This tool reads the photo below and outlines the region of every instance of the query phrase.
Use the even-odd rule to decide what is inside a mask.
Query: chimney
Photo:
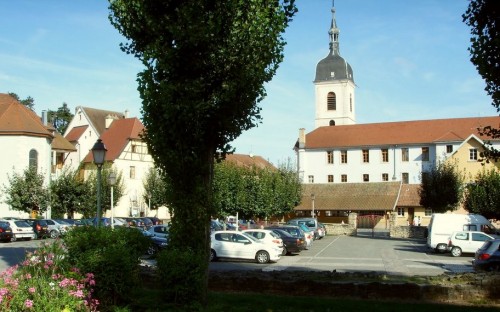
[[[42,122],[44,126],[47,126],[48,124],[48,112],[45,110],[43,110],[42,113]]]
[[[305,146],[306,141],[305,134],[305,128],[300,128],[299,131],[299,137],[298,142],[299,140],[298,144],[299,142],[299,148],[304,148]]]
[[[109,129],[110,126],[115,118],[112,115],[108,114],[105,118],[105,129]]]
[[[127,110],[129,109],[125,110],[124,114],[124,118],[129,118],[129,110]]]

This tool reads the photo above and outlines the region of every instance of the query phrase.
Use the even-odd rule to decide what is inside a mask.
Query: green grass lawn
[[[317,297],[296,297],[241,293],[225,293],[209,292],[209,306],[203,311],[210,312],[261,312],[283,312],[287,311],[320,312],[349,312],[353,311],[360,312],[376,312],[380,311],[429,312],[473,312],[500,311],[500,307],[446,305],[444,304],[428,304],[412,302],[379,301],[355,299],[345,299]],[[143,311],[147,312],[160,311],[177,311],[180,309],[158,301],[158,296],[153,290],[150,294],[144,293],[140,300],[133,305],[116,311]]]

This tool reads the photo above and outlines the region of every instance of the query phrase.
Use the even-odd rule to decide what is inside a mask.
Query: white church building
[[[350,212],[361,214],[379,215],[386,219],[391,212],[397,213],[402,225],[417,216],[422,217],[424,226],[433,212],[420,206],[418,191],[422,176],[428,172],[440,161],[457,161],[467,173],[467,177],[472,180],[478,170],[483,168],[478,161],[484,142],[487,138],[479,136],[478,128],[488,126],[498,127],[500,120],[498,116],[360,124],[356,124],[356,104],[354,76],[352,67],[339,53],[339,29],[336,23],[335,8],[332,8],[331,27],[329,31],[329,54],[317,64],[314,83],[315,93],[315,129],[309,132],[301,127],[295,147],[298,173],[304,187],[302,203],[294,209],[296,215],[309,216],[313,213],[325,222],[336,222],[347,220],[346,216]],[[493,145],[499,147],[499,141],[492,141]]]

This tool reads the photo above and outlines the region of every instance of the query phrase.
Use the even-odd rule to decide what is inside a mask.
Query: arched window
[[[336,110],[336,96],[334,92],[329,92],[327,96],[327,110]]]
[[[29,153],[29,165],[30,167],[34,167],[36,169],[38,166],[38,153],[35,149],[31,149]]]
[[[334,120],[330,120],[329,125],[331,126],[335,126],[335,121]]]

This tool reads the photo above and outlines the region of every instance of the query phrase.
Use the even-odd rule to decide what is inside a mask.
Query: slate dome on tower
[[[353,71],[350,65],[344,58],[337,54],[331,53],[326,57],[317,64],[315,82],[327,81],[334,80],[341,80],[348,79],[354,82],[353,75]]]
[[[315,82],[338,80],[350,80],[354,82],[353,70],[349,64],[344,58],[340,56],[339,49],[339,29],[336,24],[335,13],[335,9],[333,5],[331,10],[332,16],[331,26],[329,31],[330,43],[329,41],[330,50],[329,55],[323,59],[317,64]]]

